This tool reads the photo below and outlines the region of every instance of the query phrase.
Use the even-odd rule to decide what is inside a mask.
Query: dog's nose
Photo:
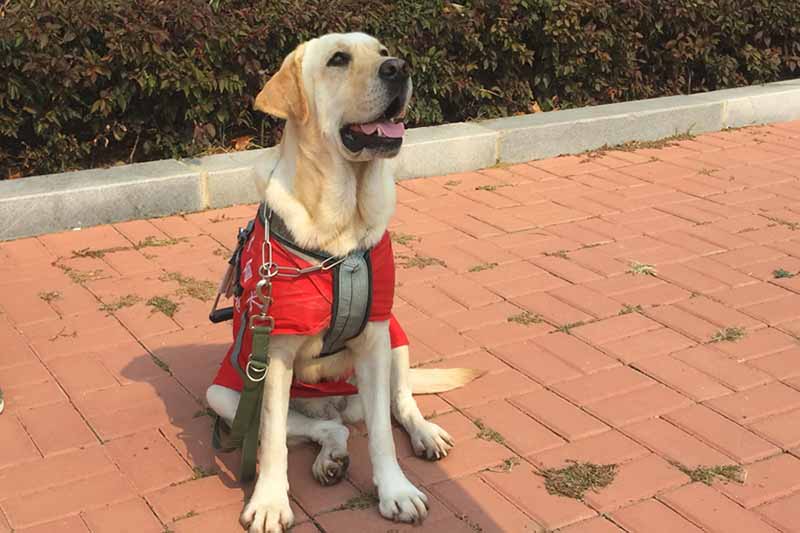
[[[401,59],[393,58],[384,61],[379,68],[379,77],[384,80],[389,81],[403,81],[409,78],[409,68],[407,62]]]

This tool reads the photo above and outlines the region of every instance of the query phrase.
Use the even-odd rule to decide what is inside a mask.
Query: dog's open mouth
[[[381,116],[375,120],[365,123],[347,125],[339,131],[344,145],[351,152],[359,152],[365,148],[383,151],[394,151],[399,149],[402,144],[405,127],[403,123],[405,102],[403,97],[398,96],[390,104]]]

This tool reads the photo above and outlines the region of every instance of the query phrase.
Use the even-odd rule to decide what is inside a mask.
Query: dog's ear
[[[256,97],[254,103],[254,108],[268,114],[284,119],[292,118],[304,124],[307,120],[309,113],[308,104],[303,87],[301,72],[301,66],[303,54],[303,45],[301,45],[285,58],[279,71],[271,77]]]

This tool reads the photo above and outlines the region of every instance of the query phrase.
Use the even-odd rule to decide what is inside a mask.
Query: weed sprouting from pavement
[[[145,303],[153,308],[152,312],[159,311],[168,317],[172,318],[178,310],[179,306],[178,304],[167,297],[163,296],[154,296]]]
[[[649,264],[634,261],[630,263],[630,268],[627,273],[638,275],[645,275],[654,276],[658,273],[654,266]]]
[[[682,465],[677,465],[680,470],[689,477],[694,482],[701,482],[710,486],[715,479],[720,478],[741,483],[744,481],[744,469],[739,465],[732,465],[700,466],[690,469]]]
[[[542,319],[540,315],[532,313],[528,311],[523,311],[522,313],[516,314],[508,317],[507,321],[527,326],[533,324],[541,323]]]
[[[545,487],[550,494],[563,496],[576,499],[582,499],[587,490],[596,490],[607,486],[613,482],[617,472],[617,465],[613,464],[600,465],[587,462],[570,461],[570,465],[558,469],[554,468],[543,470],[542,474],[545,479]]]
[[[785,278],[791,278],[795,276],[795,274],[786,270],[782,268],[780,268],[775,270],[774,269],[773,274],[774,278],[778,279]]]
[[[715,333],[711,338],[711,342],[734,342],[740,340],[746,336],[746,330],[742,327],[726,327]]]

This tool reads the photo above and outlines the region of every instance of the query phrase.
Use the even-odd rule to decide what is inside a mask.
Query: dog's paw
[[[323,447],[317,457],[312,467],[312,472],[315,479],[323,486],[333,485],[341,481],[344,477],[349,467],[350,460],[346,450],[342,451],[337,451]]]
[[[282,533],[292,526],[294,519],[287,494],[284,490],[281,494],[274,494],[258,498],[255,493],[246,506],[240,516],[240,524],[249,533]]]
[[[417,456],[433,461],[439,460],[447,455],[454,445],[454,440],[450,434],[436,424],[428,421],[423,421],[425,422],[415,427],[410,433],[410,437],[413,450]]]
[[[421,523],[428,515],[427,496],[412,484],[404,477],[379,487],[379,510],[382,516],[390,520],[409,523]]]

